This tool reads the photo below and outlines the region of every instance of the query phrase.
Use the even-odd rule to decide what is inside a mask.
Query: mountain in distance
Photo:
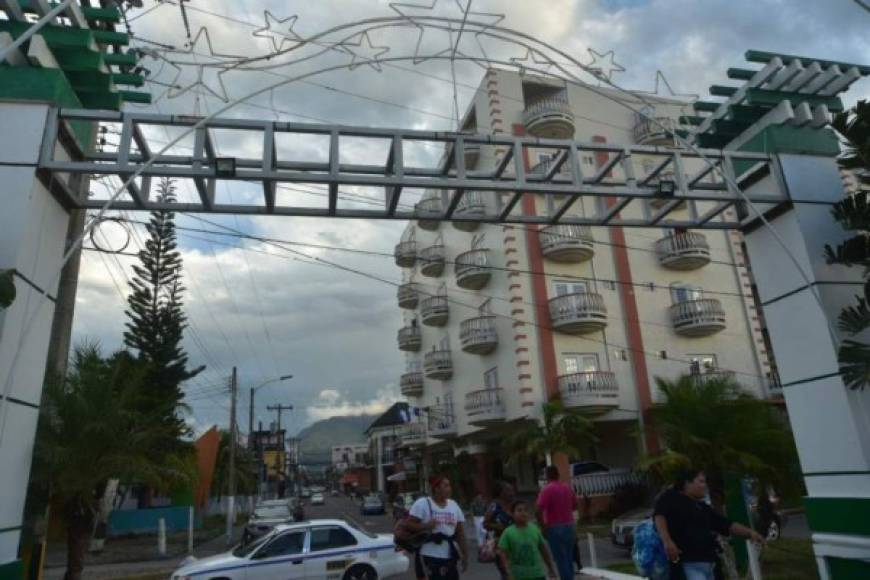
[[[300,449],[302,453],[303,461],[308,458],[328,456],[331,452],[332,447],[347,444],[362,444],[367,442],[365,431],[377,417],[377,415],[360,415],[356,416],[341,416],[333,417],[316,422],[301,430],[296,436],[300,441]]]

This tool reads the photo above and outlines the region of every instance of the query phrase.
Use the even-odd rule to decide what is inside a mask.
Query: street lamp
[[[294,378],[292,374],[288,374],[281,377],[270,379],[250,389],[249,425],[248,437],[249,439],[249,447],[253,447],[253,436],[254,410],[255,392],[259,389],[269,384],[287,380]]]

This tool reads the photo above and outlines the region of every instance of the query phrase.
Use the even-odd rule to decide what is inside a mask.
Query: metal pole
[[[595,536],[591,533],[587,533],[587,538],[590,555],[590,564],[592,568],[597,568],[598,564],[596,548],[595,543]]]
[[[166,526],[164,518],[159,518],[158,523],[158,552],[160,556],[166,556]]]
[[[252,387],[249,392],[250,397],[249,406],[248,445],[248,449],[253,448],[253,435],[254,413],[255,389],[256,388]]]
[[[4,62],[8,55],[22,45],[46,25],[55,19],[59,15],[64,12],[72,4],[73,0],[62,0],[64,1],[48,12],[40,19],[29,28],[13,42],[0,50],[0,63]]]
[[[228,492],[228,507],[226,525],[226,542],[229,546],[232,542],[232,531],[234,520],[235,511],[234,506],[236,487],[235,482],[235,458],[236,436],[236,410],[237,388],[237,370],[234,366],[232,370],[230,389],[231,397],[230,420],[230,438]]]
[[[194,507],[190,505],[188,516],[188,553],[191,554],[193,553],[194,541]]]

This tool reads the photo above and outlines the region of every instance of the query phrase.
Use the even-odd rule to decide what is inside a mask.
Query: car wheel
[[[375,570],[369,566],[365,565],[355,565],[348,570],[344,575],[343,580],[377,580],[377,574]]]
[[[773,519],[770,523],[767,529],[766,536],[766,541],[775,541],[780,538],[781,530],[780,522],[776,519]]]

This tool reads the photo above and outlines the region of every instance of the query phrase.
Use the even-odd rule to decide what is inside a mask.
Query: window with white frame
[[[484,374],[484,385],[486,389],[495,389],[499,387],[498,372],[497,366],[493,368],[488,370]]]
[[[562,296],[570,294],[583,293],[590,291],[588,282],[582,281],[554,281],[553,286],[555,296]]]
[[[688,356],[690,363],[690,372],[693,374],[701,374],[715,371],[717,368],[717,359],[715,354],[692,354]]]
[[[673,304],[697,300],[703,298],[703,289],[699,286],[686,283],[675,283],[671,285],[671,295]]]
[[[567,375],[568,374],[594,372],[599,371],[598,356],[596,353],[568,353],[563,355],[563,364]]]

